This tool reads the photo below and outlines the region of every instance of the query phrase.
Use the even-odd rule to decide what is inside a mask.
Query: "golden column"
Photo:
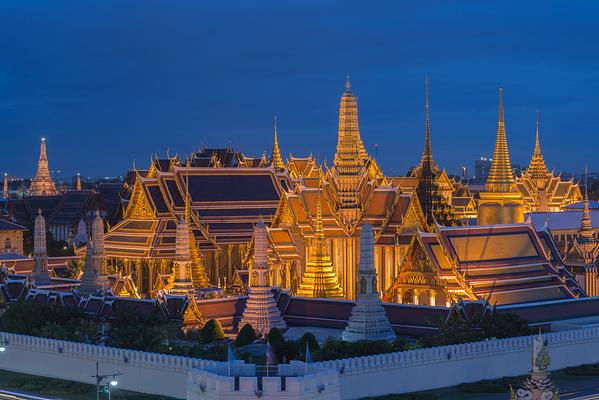
[[[504,117],[502,95],[502,87],[499,90],[499,100],[498,123],[494,153],[493,160],[488,178],[486,184],[486,191],[480,193],[480,197],[478,211],[478,225],[486,225],[520,223],[524,222],[524,211],[522,195],[517,189],[514,178],[509,155]]]

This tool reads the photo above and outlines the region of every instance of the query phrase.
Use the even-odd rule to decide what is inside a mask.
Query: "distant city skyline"
[[[272,148],[272,117],[277,114],[282,155],[312,155],[330,164],[337,140],[337,113],[346,73],[350,73],[354,92],[358,95],[360,127],[367,151],[376,157],[386,175],[402,175],[419,160],[424,140],[424,79],[428,76],[430,88],[432,143],[435,160],[452,175],[465,166],[473,172],[475,158],[492,156],[497,116],[497,87],[504,87],[506,124],[512,164],[527,165],[533,150],[535,111],[540,110],[541,147],[550,169],[580,174],[587,163],[591,171],[599,169],[594,150],[599,144],[599,123],[594,117],[599,87],[597,42],[586,40],[599,34],[594,18],[599,5],[579,1],[564,3],[548,2],[545,7],[506,1],[499,6],[467,2],[383,3],[380,7],[364,9],[358,2],[308,2],[296,7],[278,2],[237,3],[233,5],[168,4],[156,1],[83,3],[56,2],[32,5],[30,1],[4,1],[0,7],[0,51],[6,55],[0,63],[0,171],[28,178],[35,174],[40,137],[47,137],[50,168],[71,176],[80,171],[85,176],[120,176],[135,164],[146,169],[152,154],[186,154],[201,146],[232,147],[254,157]]]

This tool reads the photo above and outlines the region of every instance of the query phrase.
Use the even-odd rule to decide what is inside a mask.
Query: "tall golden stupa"
[[[499,90],[499,100],[498,123],[493,160],[488,178],[486,184],[486,191],[480,193],[478,213],[478,225],[487,225],[520,223],[524,222],[524,210],[522,194],[518,190],[515,181],[510,160],[508,148],[504,117],[502,94],[502,87]]]

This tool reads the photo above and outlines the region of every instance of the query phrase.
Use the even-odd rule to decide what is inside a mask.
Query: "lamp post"
[[[91,376],[96,379],[96,400],[100,400],[100,395],[101,389],[105,389],[108,396],[108,400],[112,399],[111,398],[111,387],[117,386],[118,382],[115,378],[123,374],[119,372],[111,374],[101,375],[99,373],[99,364],[100,363],[96,362],[96,374]],[[105,384],[102,383],[109,378],[111,379]]]

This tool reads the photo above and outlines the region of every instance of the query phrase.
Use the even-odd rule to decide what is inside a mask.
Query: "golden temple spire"
[[[191,204],[189,190],[189,169],[190,163],[189,158],[186,157],[186,167],[185,182],[186,188],[185,186],[184,213],[184,219],[187,224],[191,224]]]
[[[282,169],[285,167],[282,159],[278,143],[277,121],[277,117],[275,115],[274,120],[274,134],[273,147],[270,159],[272,163],[276,169]]]
[[[433,158],[432,154],[432,150],[430,134],[429,104],[429,82],[427,78],[425,81],[425,143],[420,163],[416,170],[421,169],[427,166],[430,171],[434,171],[435,167]]]
[[[498,124],[493,159],[486,185],[487,192],[495,192],[500,193],[517,191],[515,183],[509,155],[504,117],[502,89],[500,86],[499,94]]]
[[[584,241],[594,241],[594,232],[590,215],[589,199],[588,194],[588,170],[585,166],[585,188],[584,203],[583,212],[581,220],[581,226],[578,232],[580,238]]]
[[[358,117],[357,99],[351,90],[351,83],[348,76],[345,83],[345,91],[341,97],[339,109],[338,142],[334,162],[334,167],[337,173],[341,175],[358,175],[368,156],[366,152],[359,132]]]
[[[535,144],[532,157],[527,170],[526,173],[532,177],[530,178],[537,180],[537,185],[542,186],[549,173],[540,149],[539,130],[539,114],[537,110],[536,117],[536,131]]]

